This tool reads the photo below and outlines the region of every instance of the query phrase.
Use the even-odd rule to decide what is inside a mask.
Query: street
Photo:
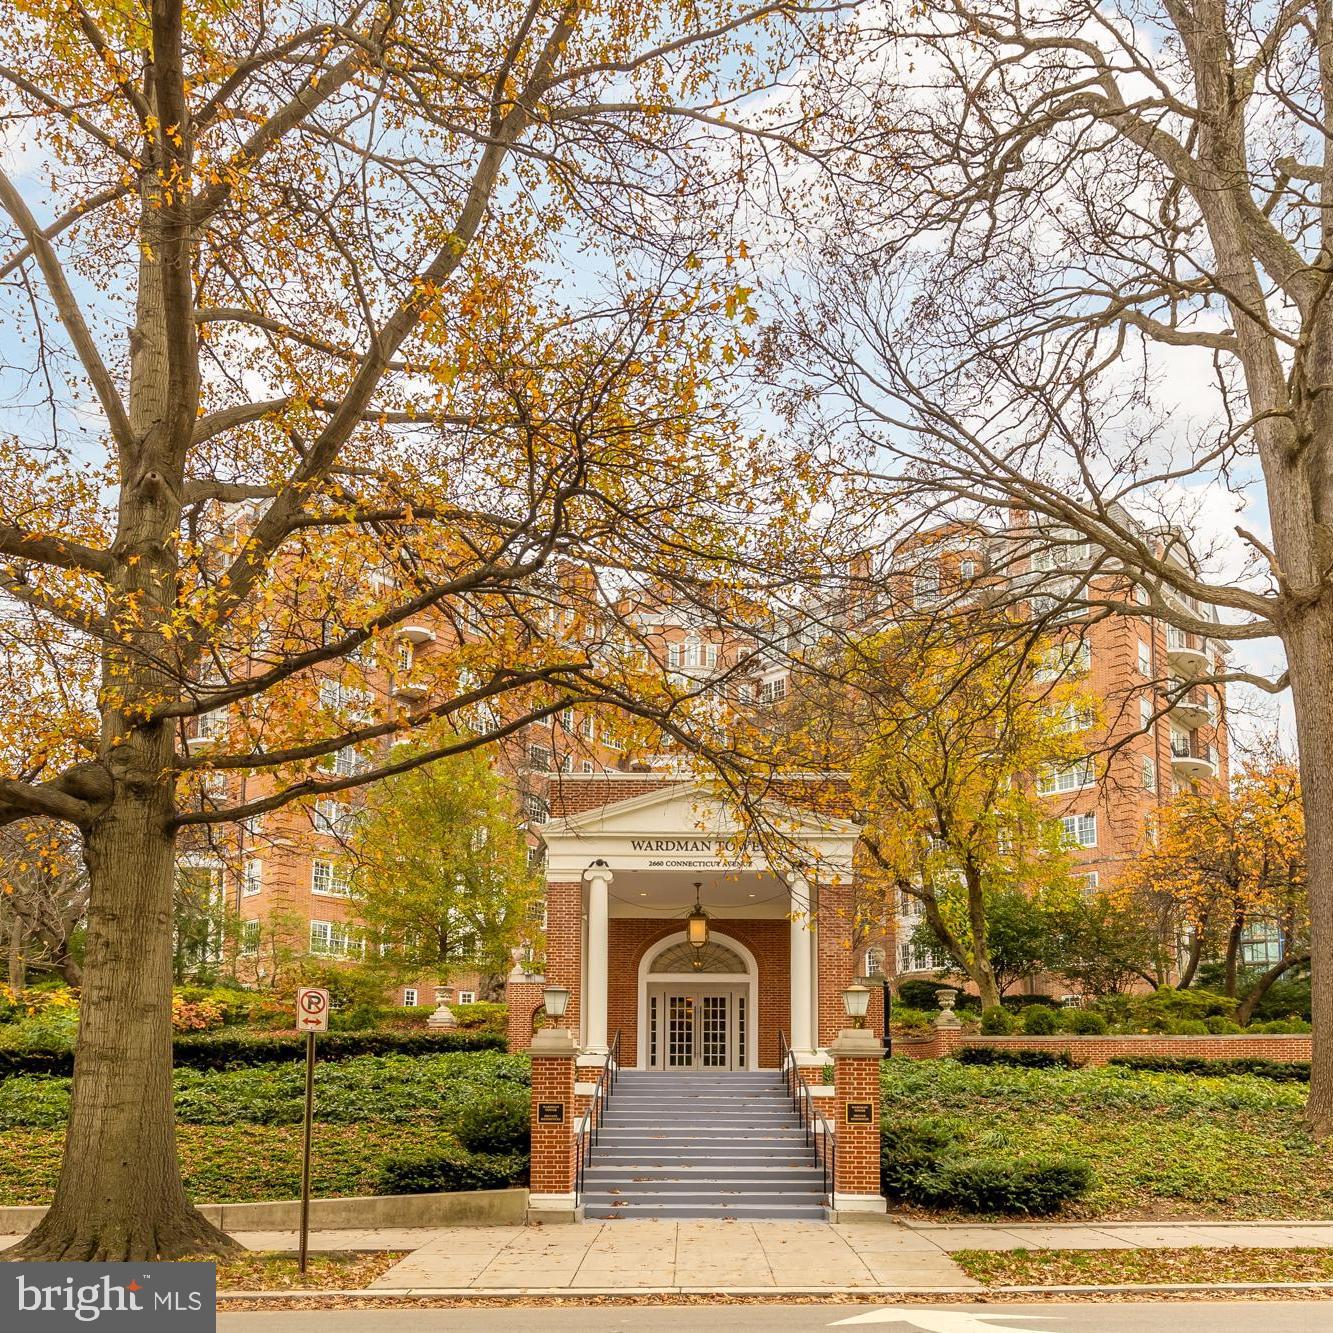
[[[510,1306],[482,1308],[375,1310],[324,1310],[221,1314],[219,1333],[490,1333],[520,1326],[529,1333],[674,1333],[678,1330],[726,1329],[730,1333],[784,1333],[788,1330],[861,1329],[901,1333],[1149,1333],[1326,1333],[1333,1324],[1333,1303],[1321,1301],[1216,1302],[1210,1301],[1076,1304],[899,1306],[817,1305],[794,1306],[760,1305],[585,1307]]]

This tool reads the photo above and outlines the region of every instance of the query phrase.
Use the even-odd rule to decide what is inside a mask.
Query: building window
[[[1048,766],[1038,777],[1038,793],[1043,796],[1073,791],[1092,785],[1095,780],[1092,758],[1088,758],[1073,764],[1061,766]]]
[[[310,921],[310,952],[319,955],[338,957],[345,957],[362,951],[361,944],[355,938],[345,923],[315,920]]]
[[[1138,640],[1138,657],[1137,661],[1139,673],[1146,677],[1151,677],[1153,672],[1151,644],[1142,640]]]
[[[760,686],[759,698],[761,703],[770,704],[780,702],[786,697],[787,689],[787,681],[785,676],[763,681]]]
[[[353,746],[344,746],[333,754],[324,756],[320,763],[324,771],[333,773],[341,777],[355,776],[364,771],[367,766]]]
[[[1142,731],[1149,731],[1153,725],[1154,717],[1154,707],[1152,701],[1146,696],[1142,696],[1139,702],[1140,722]]]
[[[220,739],[226,735],[227,729],[228,711],[224,708],[210,711],[199,715],[196,726],[196,735],[199,739],[208,741]]]
[[[975,578],[976,574],[976,564],[974,560],[969,559],[965,559],[960,562],[959,569],[959,577],[962,582],[969,582]]]
[[[1276,923],[1268,921],[1248,922],[1242,930],[1240,949],[1242,964],[1248,967],[1261,967],[1267,969],[1280,961],[1283,953],[1283,943],[1281,931]]]
[[[239,951],[241,957],[253,957],[258,954],[260,944],[261,922],[257,919],[242,919],[239,940]]]
[[[544,798],[534,793],[524,794],[523,805],[525,815],[528,820],[535,823],[546,823],[549,819],[549,807]]]
[[[1157,768],[1155,759],[1149,756],[1143,756],[1141,775],[1144,790],[1155,793],[1157,789]]]
[[[350,804],[330,799],[320,799],[316,803],[312,816],[313,829],[318,833],[343,839],[349,836],[353,830],[357,813],[355,808]]]
[[[1073,875],[1073,881],[1077,886],[1082,897],[1089,898],[1095,896],[1099,886],[1099,874],[1096,870]]]
[[[1068,844],[1086,847],[1097,846],[1096,817],[1095,813],[1064,816],[1061,821],[1063,836]]]
[[[418,1003],[418,991],[413,988],[405,988],[403,994],[403,1000],[402,1002],[404,1007],[415,1007]]]
[[[586,760],[586,759],[581,762],[581,770],[583,774],[592,774],[595,770],[595,766],[592,760]]]
[[[243,863],[242,872],[242,886],[244,896],[253,896],[258,894],[262,887],[262,862],[255,858],[246,858]]]
[[[1035,665],[1033,675],[1037,683],[1048,683],[1068,676],[1081,677],[1090,672],[1092,660],[1091,645],[1086,639],[1076,643],[1063,645],[1043,653]]]
[[[457,1001],[460,1004],[470,1004],[476,1002],[476,993],[472,991],[459,991]]]
[[[931,565],[924,568],[915,575],[913,581],[913,601],[915,606],[920,607],[931,605],[939,600],[940,590],[940,576],[938,566]]]
[[[327,860],[317,860],[312,863],[312,891],[316,894],[327,896],[348,896],[350,889],[350,875],[347,867]]]
[[[586,740],[593,740],[595,732],[595,724],[592,715],[587,715],[580,721],[578,729],[579,735]]]
[[[528,745],[528,766],[535,771],[544,772],[550,772],[552,755],[549,748],[541,745],[532,744]]]
[[[864,962],[864,975],[868,977],[874,977],[883,976],[885,969],[885,950],[879,946],[874,946],[866,950]]]
[[[414,659],[414,646],[411,640],[400,639],[397,646],[397,666],[399,671],[404,674],[409,673],[413,667]]]

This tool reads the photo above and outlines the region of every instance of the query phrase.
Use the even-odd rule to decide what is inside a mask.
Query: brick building
[[[666,774],[607,774],[568,776],[554,792],[553,820],[545,826],[547,897],[545,980],[571,992],[565,1022],[586,1052],[603,1054],[619,1033],[622,1063],[628,1068],[740,1070],[777,1067],[782,1034],[799,1059],[811,1059],[847,1024],[841,995],[857,972],[853,896],[855,825],[801,805],[801,778],[789,780],[767,813],[784,828],[785,864],[775,867],[748,840],[727,809],[703,788]],[[509,985],[511,1045],[526,1046],[541,997],[541,982],[518,971]],[[689,940],[689,919],[696,903],[707,917],[706,940]]]

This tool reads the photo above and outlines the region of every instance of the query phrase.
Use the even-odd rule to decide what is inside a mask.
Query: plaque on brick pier
[[[856,1103],[848,1102],[845,1107],[846,1123],[850,1125],[873,1125],[873,1103]]]
[[[537,1119],[539,1124],[563,1124],[565,1108],[562,1102],[543,1102],[538,1104],[538,1115]]]

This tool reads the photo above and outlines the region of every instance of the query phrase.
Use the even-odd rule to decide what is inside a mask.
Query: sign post
[[[306,987],[297,989],[296,1002],[296,1027],[306,1034],[305,1096],[304,1104],[299,1253],[299,1268],[302,1275],[307,1271],[309,1222],[310,1176],[312,1145],[314,1074],[316,1032],[328,1031],[329,991],[321,988]]]

